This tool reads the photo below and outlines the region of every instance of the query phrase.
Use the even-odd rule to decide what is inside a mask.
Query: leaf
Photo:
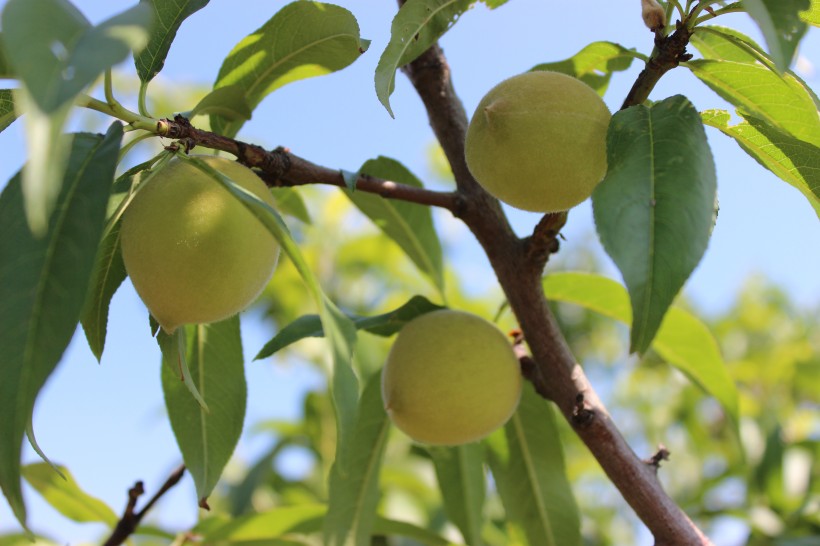
[[[479,442],[452,447],[428,447],[427,451],[431,456],[435,468],[437,479],[444,503],[444,508],[449,520],[459,528],[466,544],[473,546],[481,546],[484,542],[481,536],[481,531],[484,525],[483,507],[486,494],[485,477],[483,464],[484,458],[484,448]]]
[[[773,62],[760,47],[748,37],[731,28],[710,25],[698,27],[696,32],[691,36],[690,43],[695,46],[705,59],[722,60],[751,64],[759,63],[769,66],[773,66]]]
[[[430,530],[415,525],[407,522],[393,520],[377,516],[373,529],[374,535],[393,536],[402,536],[410,538],[414,541],[426,546],[455,546],[454,543],[448,541]]]
[[[13,91],[9,89],[0,89],[0,133],[11,124],[17,117],[14,105]]]
[[[81,489],[68,470],[64,467],[59,467],[62,478],[48,463],[37,463],[25,466],[22,470],[23,475],[30,485],[55,509],[66,517],[76,522],[101,522],[113,527],[119,519],[112,509],[99,499],[91,496]]]
[[[138,75],[142,83],[146,83],[153,79],[162,69],[171,45],[182,23],[194,13],[207,5],[209,0],[176,0],[172,2],[160,0],[140,0],[140,4],[143,4],[150,8],[153,14],[153,23],[150,28],[150,34],[146,45],[139,53],[135,53],[134,59]]]
[[[582,544],[580,532],[580,516],[566,475],[561,442],[553,409],[550,404],[536,394],[530,384],[526,382],[518,410],[502,430],[497,431],[485,440],[490,468],[506,512],[506,519],[520,528],[527,537],[529,544],[543,546],[578,546]]]
[[[0,33],[0,79],[9,79],[14,78],[14,73],[5,53],[5,48],[3,44],[3,40],[2,33]]]
[[[428,276],[440,293],[444,291],[444,282],[442,250],[438,235],[433,223],[430,207],[404,201],[387,199],[371,193],[361,192],[354,192],[347,190],[344,194],[378,227],[397,244],[422,272]],[[405,167],[397,161],[380,155],[377,159],[369,160],[362,165],[358,172],[415,187],[422,187],[422,183]]]
[[[306,224],[311,224],[312,222],[309,211],[300,193],[296,189],[287,187],[275,187],[270,189],[272,195],[276,203],[276,209],[281,211],[281,212],[299,220]]]
[[[251,109],[245,99],[244,92],[242,88],[238,86],[228,86],[215,89],[200,100],[187,117],[192,118],[198,115],[211,114],[220,116],[227,121],[248,121],[251,117]]]
[[[811,0],[811,6],[806,11],[799,13],[802,20],[814,26],[820,26],[820,0]]]
[[[391,38],[380,58],[375,73],[375,81],[377,97],[387,110],[391,117],[395,117],[389,103],[389,98],[395,88],[395,73],[398,68],[411,62],[431,46],[454,25],[457,19],[474,4],[476,0],[407,0],[400,8],[391,25]]]
[[[721,355],[717,342],[706,325],[695,316],[682,308],[673,306],[663,321],[652,346],[663,359],[684,373],[702,389],[718,400],[737,426],[739,422],[738,392]],[[544,290],[550,300],[576,304],[627,324],[632,321],[632,312],[626,290],[617,282],[602,276],[592,274],[567,272],[563,273],[552,273],[544,278],[543,284]]]
[[[238,43],[223,62],[214,85],[215,89],[230,86],[236,86],[243,91],[246,103],[252,110],[270,93],[291,82],[334,72],[346,67],[354,61],[367,49],[369,42],[360,38],[358,24],[354,16],[347,10],[338,6],[316,2],[296,1],[285,6],[261,27]],[[243,125],[243,120],[227,121],[216,115],[211,115],[211,126],[215,132],[228,136],[234,136]]]
[[[376,515],[376,509],[379,496],[378,486],[380,470],[390,427],[390,422],[384,409],[381,394],[381,374],[374,374],[367,383],[360,401],[355,424],[347,448],[337,456],[330,473],[328,511],[324,524],[324,544],[328,546],[340,546],[344,545],[369,546]]]
[[[785,71],[791,64],[800,41],[807,29],[807,25],[800,18],[800,11],[811,9],[811,0],[742,0],[743,7],[757,23],[766,39],[770,53],[779,71]]]
[[[444,308],[433,303],[421,296],[413,296],[410,300],[398,308],[387,313],[370,317],[348,316],[357,330],[365,330],[376,335],[387,337],[394,335],[409,321],[422,314]],[[280,330],[259,352],[254,359],[257,360],[269,357],[291,344],[308,337],[324,337],[321,319],[316,315],[305,315],[298,318]]]
[[[669,306],[705,252],[716,217],[716,177],[714,164],[699,114],[685,97],[678,95],[656,103],[651,108],[641,105],[622,110],[613,116],[607,136],[608,173],[593,193],[593,210],[597,231],[605,249],[620,270],[629,291],[633,312],[630,341],[630,352],[644,353],[652,341]]]
[[[25,526],[25,513],[20,484],[20,454],[21,444],[38,392],[58,363],[75,330],[83,305],[99,241],[102,233],[108,195],[113,179],[122,132],[121,124],[115,122],[105,136],[85,134],[75,135],[71,145],[70,154],[56,212],[52,217],[45,237],[35,238],[29,230],[24,219],[21,177],[19,173],[8,184],[0,196],[0,353],[4,358],[0,373],[0,439],[0,486],[19,521]]]
[[[531,70],[553,71],[564,73],[579,79],[594,89],[599,95],[603,96],[614,72],[627,70],[631,65],[634,59],[646,60],[645,56],[632,49],[627,49],[620,45],[612,42],[601,41],[589,44],[573,56],[566,60],[535,65]]]
[[[703,122],[707,125],[714,127],[735,140],[742,149],[777,176],[797,189],[804,194],[820,218],[820,148],[810,143],[799,140],[756,118],[747,115],[741,123],[730,126],[730,114],[722,110],[710,110],[702,113]]]
[[[204,543],[212,544],[221,542],[232,543],[238,543],[254,540],[268,540],[297,533],[306,534],[317,532],[321,527],[322,520],[327,509],[325,505],[308,503],[294,506],[278,507],[266,512],[231,519],[224,524],[215,526],[211,529],[195,529],[197,535],[201,536]]]
[[[186,387],[180,380],[178,369],[164,360],[162,368],[162,382],[169,419],[182,454],[185,465],[195,481],[198,499],[204,500],[210,495],[233,452],[240,436],[244,422],[247,394],[238,316],[223,321],[205,325],[188,326],[187,360],[192,379],[208,407],[207,411],[191,396]]]

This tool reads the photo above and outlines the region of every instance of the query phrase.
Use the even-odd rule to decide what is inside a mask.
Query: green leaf
[[[443,498],[445,511],[449,519],[459,528],[466,544],[477,546],[484,544],[481,533],[485,521],[483,509],[486,492],[484,465],[484,447],[478,442],[452,447],[428,447],[427,450],[433,461],[440,490]]]
[[[357,330],[365,330],[376,335],[387,337],[394,335],[409,321],[422,314],[444,308],[433,303],[421,296],[413,296],[410,300],[395,310],[379,315],[368,317],[348,316]],[[305,315],[298,318],[278,331],[276,335],[256,354],[255,360],[266,358],[271,356],[280,350],[302,339],[309,337],[323,337],[324,333],[320,317],[316,315]]]
[[[85,134],[75,135],[71,144],[70,155],[55,214],[50,220],[46,237],[35,238],[24,221],[21,176],[18,172],[0,195],[0,352],[3,356],[3,365],[0,370],[0,439],[0,486],[19,521],[25,526],[25,513],[20,484],[20,454],[21,444],[38,392],[58,363],[75,330],[82,309],[103,227],[108,196],[113,179],[122,132],[121,124],[115,122],[105,136]]]
[[[656,103],[651,108],[641,105],[622,110],[613,116],[607,135],[608,173],[593,193],[593,209],[597,231],[605,249],[620,270],[629,291],[633,312],[629,352],[644,353],[651,343],[669,306],[705,252],[716,217],[716,177],[714,164],[699,114],[686,98],[678,95]]]
[[[690,43],[698,49],[705,59],[720,60],[751,64],[760,63],[769,66],[773,66],[773,62],[765,53],[759,45],[755,43],[748,37],[731,28],[710,25],[697,27],[696,32],[691,36]]]
[[[692,314],[682,308],[673,306],[662,323],[652,347],[662,358],[685,374],[698,386],[716,399],[733,420],[736,427],[739,423],[738,392],[721,355],[717,342],[705,324]],[[543,285],[547,297],[551,300],[576,304],[627,324],[632,321],[632,312],[626,290],[616,281],[594,274],[568,272],[564,273],[552,273],[544,278]]]
[[[360,38],[358,24],[354,16],[347,10],[338,6],[316,2],[296,1],[285,6],[261,27],[238,43],[223,62],[213,88],[236,86],[243,91],[246,103],[253,109],[271,92],[291,82],[330,73],[344,68],[353,62],[367,49],[369,42]],[[243,120],[227,121],[216,115],[211,115],[211,126],[215,132],[233,137],[243,125]]]
[[[271,193],[275,201],[277,210],[301,221],[306,224],[311,224],[312,222],[309,211],[299,191],[293,188],[286,187],[276,188],[278,187],[271,188]]]
[[[320,504],[303,504],[295,506],[278,507],[266,512],[232,519],[220,525],[216,525],[212,528],[195,528],[196,533],[201,536],[204,543],[240,543],[255,540],[267,540],[294,534],[310,534],[320,530],[323,518],[328,507]]]
[[[180,380],[178,368],[165,361],[162,367],[162,382],[169,419],[187,469],[194,479],[198,497],[203,501],[210,495],[233,452],[240,436],[244,422],[247,394],[238,316],[226,320],[206,325],[187,326],[187,359],[192,379],[207,405],[207,411],[191,396],[186,387]]]
[[[800,41],[807,29],[807,25],[800,19],[800,12],[811,8],[811,0],[743,0],[742,4],[745,9],[757,23],[762,31],[768,45],[770,53],[779,71],[784,71],[790,66]]]
[[[22,470],[23,476],[32,487],[55,509],[66,517],[76,522],[101,522],[113,527],[119,519],[112,509],[102,501],[89,495],[80,488],[68,470],[64,467],[59,467],[62,478],[48,463],[37,463],[25,466]]]
[[[13,78],[15,77],[10,62],[9,62],[5,53],[4,40],[0,32],[0,79]]]
[[[134,59],[138,75],[142,82],[146,83],[153,79],[162,69],[169,50],[178,30],[185,19],[208,4],[208,0],[176,0],[172,2],[160,0],[140,0],[140,4],[143,4],[150,8],[153,14],[153,23],[150,28],[150,34],[146,45],[139,53],[135,53]]]
[[[811,6],[807,10],[800,13],[800,16],[802,20],[814,26],[820,26],[820,0],[811,0]]]
[[[387,199],[371,193],[361,192],[354,192],[347,190],[346,194],[355,205],[378,227],[397,244],[422,272],[428,276],[440,293],[444,291],[444,282],[442,250],[438,235],[433,223],[430,207],[398,200]],[[422,187],[422,183],[405,167],[397,161],[381,156],[363,163],[358,172],[415,187]]]
[[[553,71],[564,73],[579,79],[594,89],[599,95],[603,96],[614,72],[627,70],[631,65],[634,59],[646,60],[645,56],[632,49],[627,49],[620,45],[612,42],[601,41],[589,44],[573,56],[566,60],[535,65],[531,70]]]
[[[361,398],[354,427],[345,450],[338,454],[330,473],[328,511],[324,524],[324,544],[328,546],[341,546],[346,545],[369,546],[376,515],[376,509],[379,496],[379,475],[390,426],[390,422],[384,409],[381,394],[381,374],[374,374],[367,383]]]
[[[433,532],[427,529],[412,524],[407,522],[393,520],[377,516],[373,530],[374,535],[380,535],[389,537],[396,536],[403,536],[411,539],[425,546],[455,546],[454,544]]]
[[[375,81],[377,97],[387,110],[391,117],[395,117],[389,103],[389,98],[395,87],[395,73],[398,68],[411,62],[431,46],[454,25],[457,19],[474,4],[476,0],[407,0],[400,8],[391,25],[391,38],[378,63],[375,74]]]
[[[198,115],[211,114],[220,116],[227,121],[236,121],[243,122],[250,119],[252,113],[244,95],[244,90],[238,86],[227,86],[218,88],[213,90],[199,101],[187,117],[191,118]]]
[[[17,117],[14,105],[13,90],[7,89],[0,89],[0,133],[11,124]]]
[[[710,110],[702,113],[703,122],[707,125],[714,127],[735,140],[742,149],[777,176],[803,193],[820,218],[820,148],[810,143],[799,140],[752,116],[744,116],[744,122],[729,126],[731,114],[722,110]]]
[[[578,546],[582,544],[580,532],[580,516],[566,475],[561,441],[553,409],[550,404],[536,394],[530,384],[525,383],[521,401],[517,411],[503,429],[492,434],[484,443],[487,447],[489,464],[506,512],[506,519],[521,529],[531,545],[548,546]]]

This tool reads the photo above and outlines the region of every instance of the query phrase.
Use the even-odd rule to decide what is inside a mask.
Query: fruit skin
[[[123,213],[121,229],[121,248],[126,269],[136,290],[154,317],[166,332],[171,333],[182,324],[215,322],[234,315],[252,303],[270,279],[278,259],[279,247],[273,236],[251,212],[215,180],[185,160],[173,159],[165,168],[147,181]],[[196,156],[273,207],[274,200],[264,183],[249,169],[231,160],[213,156]]]
[[[458,445],[479,440],[504,424],[515,411],[521,395],[522,381],[519,363],[506,336],[495,326],[482,318],[462,311],[440,310],[421,315],[404,326],[393,344],[382,373],[382,395],[386,411],[396,426],[418,442],[433,445]]]
[[[606,134],[611,115],[605,104],[594,90],[576,78],[556,72],[534,71],[518,75],[503,81],[490,90],[479,103],[468,128],[465,145],[466,165],[479,184],[492,195],[513,207],[533,212],[554,212],[567,210],[588,198],[606,173]]]

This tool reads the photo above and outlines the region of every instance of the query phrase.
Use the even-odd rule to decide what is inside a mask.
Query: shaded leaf
[[[744,122],[729,126],[731,114],[722,110],[711,110],[702,113],[703,122],[707,125],[714,127],[735,140],[742,149],[777,176],[797,189],[804,194],[820,218],[820,148],[810,143],[799,140],[752,116],[744,116]]]
[[[55,509],[67,518],[77,522],[101,522],[113,527],[119,519],[112,509],[99,499],[91,496],[81,489],[68,470],[64,467],[59,467],[60,472],[63,476],[59,475],[48,463],[37,463],[25,466],[22,470],[23,475],[27,482]]]
[[[374,535],[395,536],[402,536],[407,537],[425,546],[454,546],[454,544],[433,532],[429,530],[407,522],[393,520],[377,516],[373,529]]]
[[[345,450],[339,452],[331,470],[329,484],[329,503],[324,525],[325,544],[329,546],[353,545],[358,546],[369,546],[376,515],[376,509],[379,496],[379,475],[390,426],[390,422],[384,409],[381,394],[381,374],[374,374],[367,383],[361,398],[354,427]]]
[[[444,289],[444,280],[442,250],[437,231],[434,226],[430,207],[408,202],[383,198],[373,193],[345,191],[346,196],[378,227],[389,237],[398,244],[405,253],[424,274],[428,276],[441,294]],[[362,165],[358,172],[415,187],[422,187],[422,183],[405,167],[397,161],[380,155],[377,159],[369,160]]]
[[[411,62],[432,45],[453,26],[462,13],[471,7],[477,0],[407,0],[400,8],[391,25],[391,38],[380,58],[375,73],[375,83],[377,96],[392,117],[395,117],[388,100],[395,87],[395,73],[398,68]]]
[[[368,317],[349,316],[357,330],[365,330],[376,335],[387,337],[394,335],[409,321],[422,314],[444,308],[434,304],[422,296],[413,296],[410,300],[395,310],[379,315]],[[256,354],[255,360],[266,358],[295,342],[308,337],[323,337],[324,335],[320,318],[316,315],[305,315],[298,318],[278,331],[276,335]]]
[[[108,196],[113,179],[122,132],[121,124],[112,124],[106,136],[79,134],[74,136],[56,213],[50,220],[46,236],[38,239],[32,235],[24,219],[21,175],[17,173],[0,195],[0,352],[4,359],[0,372],[0,436],[0,485],[18,520],[25,525],[25,512],[20,485],[20,452],[22,439],[32,413],[37,394],[58,363],[75,330],[82,309],[103,227]]]
[[[483,509],[486,492],[484,465],[484,449],[482,444],[476,442],[453,447],[428,447],[427,451],[431,456],[435,468],[437,479],[444,503],[444,508],[449,520],[459,528],[466,544],[477,546],[484,544],[481,533],[485,521]]]
[[[178,367],[163,358],[162,383],[169,418],[186,467],[193,477],[199,499],[206,499],[213,490],[239,439],[243,426],[246,406],[247,392],[238,317],[234,316],[227,320],[206,325],[187,326],[187,359],[191,376],[207,406],[207,411],[192,397],[180,379]]]
[[[768,45],[770,53],[779,71],[784,71],[790,66],[800,41],[807,29],[806,23],[801,20],[800,12],[811,8],[811,0],[742,0],[743,7],[755,20],[762,31]]]
[[[367,49],[369,42],[360,38],[358,24],[354,16],[347,10],[338,6],[316,2],[298,1],[286,5],[261,27],[238,43],[224,60],[214,85],[215,89],[230,86],[236,86],[243,91],[245,102],[252,110],[271,92],[291,82],[330,73],[342,69],[354,61]],[[243,125],[243,120],[227,121],[216,115],[211,115],[211,126],[215,132],[233,137]]]
[[[551,405],[536,394],[530,383],[525,383],[521,401],[517,411],[503,429],[495,432],[486,441],[489,464],[505,509],[507,520],[522,530],[530,544],[549,546],[578,546],[582,544],[580,530],[580,516],[566,475],[562,447],[554,411]]]
[[[0,33],[0,79],[13,78],[14,74],[11,65],[8,60],[5,53],[5,47],[3,43],[2,33]]]
[[[603,96],[607,88],[613,73],[627,70],[635,59],[646,60],[645,56],[632,49],[627,49],[617,43],[601,41],[589,44],[569,59],[536,65],[531,70],[555,71],[570,75],[582,81],[594,89],[599,95]]]
[[[0,133],[11,124],[17,117],[14,105],[13,90],[7,89],[0,89]]]
[[[218,88],[213,90],[200,100],[187,117],[191,118],[198,115],[211,114],[219,116],[227,121],[239,121],[243,122],[251,119],[251,109],[247,103],[244,94],[244,90],[238,86],[227,86]]]
[[[150,81],[162,70],[169,50],[178,30],[185,19],[208,4],[208,0],[176,0],[172,2],[160,0],[140,0],[140,4],[148,6],[153,14],[153,22],[147,43],[143,49],[134,55],[135,64],[139,78],[144,83]]]
[[[301,221],[306,224],[311,224],[312,222],[309,211],[302,196],[299,191],[293,188],[283,187],[275,187],[270,189],[276,204],[276,208],[286,214]]]
[[[736,427],[739,423],[738,392],[721,355],[717,342],[705,324],[692,314],[682,308],[673,306],[663,321],[651,346],[662,358],[685,374],[702,389],[720,402],[724,409],[732,418]],[[627,324],[632,322],[632,312],[626,290],[616,281],[594,274],[569,272],[565,273],[552,273],[544,278],[543,286],[548,299],[576,304]]]
[[[643,353],[649,347],[669,306],[705,252],[716,217],[716,177],[714,164],[699,114],[684,96],[674,96],[648,107],[640,105],[620,111],[613,116],[607,135],[608,173],[593,193],[593,209],[597,231],[605,249],[619,268],[629,291],[633,312],[629,351]]]

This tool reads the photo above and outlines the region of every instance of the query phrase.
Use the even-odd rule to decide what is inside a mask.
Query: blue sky
[[[81,485],[120,512],[128,489],[136,479],[144,479],[148,493],[155,491],[180,459],[164,411],[160,384],[158,351],[146,328],[146,311],[128,284],[114,297],[106,353],[98,366],[79,332],[38,400],[34,422],[40,444],[54,460],[67,465]],[[357,15],[363,37],[373,40],[369,51],[348,69],[325,77],[297,82],[275,92],[262,103],[239,137],[267,147],[282,145],[318,164],[355,171],[364,161],[381,154],[398,159],[424,179],[430,179],[425,157],[433,138],[422,106],[401,74],[391,101],[396,118],[392,119],[376,99],[372,74],[388,38],[394,2],[337,1]],[[711,313],[726,307],[749,274],[760,273],[782,286],[801,306],[817,308],[820,300],[820,222],[798,191],[773,177],[721,134],[707,130],[718,170],[720,214],[708,251],[683,292],[700,308]],[[513,0],[492,13],[481,4],[465,14],[441,42],[452,66],[455,86],[469,113],[491,86],[538,63],[566,59],[591,41],[608,40],[649,53],[653,37],[640,20],[639,0],[568,2]],[[185,22],[173,46],[159,81],[208,84],[214,80],[222,59],[239,40],[256,28],[286,2],[268,0],[216,0]],[[321,377],[297,362],[248,362],[249,402],[246,430],[263,418],[297,418],[302,393],[321,384]],[[437,212],[435,218],[445,236],[451,265],[477,292],[495,286],[492,272],[467,231],[446,214]],[[75,525],[61,517],[28,491],[31,528],[71,544],[100,538],[100,527]],[[729,107],[682,67],[665,76],[650,98],[659,99],[682,92],[700,109]],[[159,519],[180,530],[196,520],[195,494],[188,480],[164,499]],[[20,168],[25,156],[20,122],[0,134],[0,187]],[[571,252],[574,245],[591,245],[603,255],[595,239],[589,202],[571,211],[563,252]],[[820,33],[813,29],[803,44],[798,72],[816,90],[820,60]],[[244,348],[249,357],[272,335],[268,327],[250,313],[243,317]],[[95,23],[132,4],[124,1],[79,0],[74,3]],[[616,74],[605,99],[611,110],[616,111],[640,69],[637,63],[627,72]],[[246,461],[265,447],[265,440],[244,435],[236,456]],[[539,215],[509,210],[516,230],[524,236],[536,225]],[[721,22],[761,39],[746,16],[730,16]],[[0,532],[17,529],[8,507],[0,501]],[[34,462],[37,457],[26,447],[23,460]],[[291,458],[291,468],[297,472],[301,458]],[[119,69],[132,75],[133,67],[127,62]],[[616,269],[607,264],[609,274],[620,281]]]

